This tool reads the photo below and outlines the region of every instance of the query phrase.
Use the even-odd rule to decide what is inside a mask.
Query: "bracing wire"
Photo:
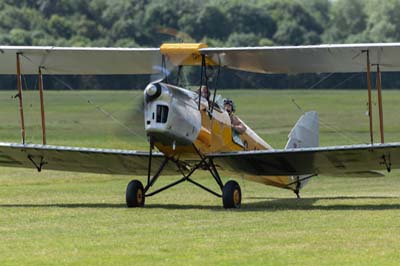
[[[347,140],[353,142],[357,141],[356,140],[349,136],[341,132],[340,130],[341,129],[330,125],[329,124],[324,122],[320,117],[319,120],[320,124],[329,129],[340,135],[346,139]],[[301,106],[297,103],[296,102],[294,98],[292,98],[292,102],[301,113],[304,114],[304,111]]]
[[[131,134],[138,137],[140,137],[143,135],[136,132],[130,128],[124,123],[118,119],[111,113],[109,112],[99,105],[95,104],[91,99],[86,98],[81,95],[79,95],[79,97],[88,103],[94,106],[96,110],[100,112],[104,115],[112,120],[126,130]],[[72,91],[75,91],[71,85],[61,79],[56,77],[55,75],[51,75],[50,77],[64,85],[67,88]],[[35,66],[37,66],[36,65],[33,60],[30,59],[30,58],[23,54],[20,55],[24,57],[24,58],[28,60],[28,62]],[[46,69],[49,74],[51,74],[51,70],[50,72],[49,69],[43,68]],[[37,84],[37,80],[36,83],[34,84]]]
[[[109,118],[126,130],[133,135],[139,137],[143,136],[130,128],[124,123],[118,119],[110,112],[106,110],[101,106],[97,104],[93,101],[79,94],[78,94],[81,99],[95,107],[95,109],[101,113],[108,118]],[[57,76],[52,75],[51,77],[62,84],[67,88],[72,91],[75,91],[72,86],[63,80],[56,77]]]
[[[353,143],[357,141],[354,138],[347,134],[343,133],[343,129],[342,131],[339,127],[337,127],[330,125],[324,121],[320,118],[319,117],[319,121],[322,126],[331,130],[335,133],[338,134],[348,141],[353,142]],[[315,87],[319,84],[333,75],[335,73],[329,73],[329,74],[325,76],[321,79],[306,89],[311,89]],[[337,84],[334,88],[336,88],[348,81],[361,74],[363,73],[354,73],[354,74]],[[303,109],[296,103],[294,98],[292,98],[292,102],[296,107],[302,114],[304,113]]]
[[[306,89],[309,89],[307,90],[312,89],[321,83],[335,74],[334,72],[330,73],[329,73],[326,75],[321,79],[315,83],[311,86]]]
[[[337,88],[346,82],[352,79],[357,76],[361,75],[363,73],[354,73],[354,74],[344,80],[336,85],[336,86],[333,87],[333,89],[336,89]]]

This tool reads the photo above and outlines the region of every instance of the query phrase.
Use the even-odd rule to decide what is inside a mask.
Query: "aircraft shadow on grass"
[[[378,211],[387,210],[396,210],[400,209],[400,203],[377,203],[356,204],[334,203],[335,201],[352,200],[361,200],[359,199],[370,200],[399,199],[399,197],[387,196],[345,196],[341,197],[315,197],[298,199],[290,198],[252,197],[245,198],[251,200],[256,200],[258,201],[242,204],[242,208],[234,211],[243,212],[281,211],[290,210],[324,210],[328,211],[337,210],[351,211],[356,210]],[[109,208],[126,208],[126,204],[112,203],[55,203],[51,204],[0,204],[0,208],[72,208],[92,208],[96,209]],[[226,211],[218,205],[197,205],[189,204],[185,205],[177,204],[148,204],[144,209],[159,209],[182,210],[191,210],[196,209],[201,210]],[[315,204],[321,200],[325,200],[334,201],[326,205],[321,205]]]

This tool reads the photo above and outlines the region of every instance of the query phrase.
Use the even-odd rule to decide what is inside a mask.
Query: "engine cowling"
[[[159,142],[165,145],[190,145],[197,137],[201,128],[201,116],[195,99],[197,95],[190,91],[174,86],[162,83],[151,83],[145,88],[144,93],[145,104],[144,109],[145,128],[147,135],[151,137],[154,141]]]

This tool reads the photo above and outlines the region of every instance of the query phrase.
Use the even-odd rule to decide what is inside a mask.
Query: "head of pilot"
[[[210,92],[207,86],[203,85],[202,85],[200,89],[201,97],[205,98],[205,99],[209,100],[210,94]]]
[[[235,112],[235,107],[234,103],[231,99],[227,98],[228,99],[224,99],[224,108],[228,113],[230,115]]]

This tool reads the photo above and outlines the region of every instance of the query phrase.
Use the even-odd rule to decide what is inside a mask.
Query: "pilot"
[[[201,94],[201,98],[206,100],[207,104],[206,106],[202,106],[201,109],[204,110],[208,110],[210,103],[210,92],[209,88],[205,85],[203,85],[197,90],[198,91],[196,92]]]
[[[234,115],[235,110],[236,111],[234,103],[232,100],[227,98],[228,99],[224,99],[224,109],[226,110],[230,117],[231,122],[231,126],[233,130],[233,133],[239,134],[243,134],[246,130],[246,128],[244,124]],[[236,142],[235,135],[236,134],[233,134],[233,137]],[[240,137],[238,140],[239,141]]]
[[[200,89],[201,95],[201,97],[205,98],[207,101],[208,102],[209,102],[210,94],[209,88],[205,85],[202,85]]]

